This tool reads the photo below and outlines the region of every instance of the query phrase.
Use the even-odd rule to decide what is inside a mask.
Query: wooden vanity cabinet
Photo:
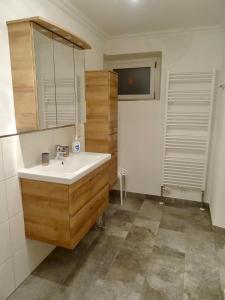
[[[69,249],[73,249],[96,222],[97,218],[102,215],[108,205],[109,185],[109,161],[102,165],[78,181],[70,185],[62,184],[26,179],[21,179],[22,198],[23,204],[25,228],[26,237],[32,239],[49,243]]]
[[[118,112],[118,77],[117,73],[109,71],[86,71],[86,109],[85,140],[85,151],[91,152],[110,153],[112,156],[110,163],[110,190],[117,181],[117,134]]]

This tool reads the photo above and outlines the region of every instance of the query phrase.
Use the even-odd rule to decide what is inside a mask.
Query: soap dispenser
[[[81,144],[78,136],[75,136],[75,138],[72,143],[72,152],[75,153],[79,153],[81,149]]]

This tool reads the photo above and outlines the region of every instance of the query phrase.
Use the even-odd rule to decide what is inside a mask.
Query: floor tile
[[[88,290],[85,294],[85,296],[82,300],[112,300],[141,300],[141,294],[135,291],[132,285],[126,285],[124,284],[120,281],[112,281],[114,282],[100,280],[93,285]]]
[[[212,231],[212,225],[209,213],[207,210],[203,211],[196,207],[191,207],[187,209],[188,217],[187,227],[191,229],[196,230]]]
[[[198,207],[193,207],[177,202],[175,206],[171,204],[160,206],[157,201],[149,199],[142,200],[128,197],[121,208],[118,197],[111,202],[106,212],[106,226],[105,231],[98,230],[94,227],[72,251],[61,248],[56,248],[22,285],[10,296],[10,300],[22,300],[26,299],[43,300],[163,300],[221,300],[221,288],[225,288],[225,237],[221,232],[213,232],[209,212],[201,212]]]
[[[195,231],[188,228],[186,231],[186,246],[185,265],[184,288],[184,299],[197,300],[206,300],[221,299],[220,281],[219,274],[219,267],[216,260],[215,244],[214,243],[213,233],[211,232],[196,230]]]
[[[49,300],[56,291],[56,290],[60,289],[60,285],[52,281],[47,280],[33,275],[30,275],[23,283],[19,288],[17,288],[13,294],[9,297],[8,296],[8,300],[26,300],[24,299],[31,300],[29,299],[36,300]]]
[[[144,200],[142,199],[137,199],[132,197],[128,197],[124,198],[123,202],[123,206],[121,206],[121,202],[120,197],[113,197],[110,201],[114,206],[118,208],[118,209],[131,211],[136,212],[139,210],[142,205]]]
[[[158,202],[150,200],[151,199],[145,199],[139,211],[137,216],[140,217],[144,217],[154,221],[159,221],[161,220],[162,212],[162,206],[159,205]]]
[[[123,248],[117,256],[111,268],[106,277],[106,280],[112,282],[120,281],[122,283],[126,285],[132,285],[135,291],[139,292],[143,286],[151,255],[151,249],[148,253],[146,252],[140,254],[139,250],[126,248]]]
[[[104,279],[107,273],[108,273],[113,262],[122,245],[123,239],[116,237],[108,236],[103,233],[96,243],[96,244],[92,245],[91,251],[84,256],[83,257],[71,272],[64,284],[67,286],[71,286],[75,288],[78,295],[83,297],[88,285],[90,286],[99,280]]]
[[[158,234],[156,238],[154,248],[154,252],[161,254],[169,255],[173,256],[184,257],[185,253],[185,234],[181,232],[169,230],[161,228],[159,228]]]
[[[55,282],[61,284],[63,284],[71,272],[77,264],[78,262],[78,258],[77,258],[71,254],[71,251],[67,250],[63,250],[63,255],[59,249],[60,248],[56,248],[37,268],[33,273],[34,275],[44,279]]]
[[[136,217],[133,223],[134,225],[145,228],[149,229],[153,235],[157,235],[158,230],[160,222],[158,221],[154,221],[144,218],[140,217]]]
[[[124,238],[126,238],[127,235],[131,227],[135,217],[135,213],[133,212],[128,211],[124,210],[116,210],[112,215],[107,217],[106,219],[105,228],[105,232],[108,234]]]
[[[124,246],[130,249],[138,250],[139,251],[139,255],[141,255],[144,253],[149,253],[152,249],[153,248],[156,235],[148,228],[136,226],[137,225],[132,225],[131,229],[130,230],[124,243]]]
[[[186,227],[187,219],[187,210],[183,208],[164,206],[163,205],[162,212],[162,216],[160,224],[160,228],[162,228],[177,231],[184,232]]]
[[[220,283],[221,285],[222,290],[225,290],[225,234],[215,233],[214,232],[214,237],[216,253],[216,258],[219,268]]]
[[[154,251],[152,256],[151,261],[148,272],[147,281],[144,287],[143,298],[145,300],[149,299],[153,300],[159,300],[163,299],[170,300],[179,300],[183,298],[184,273],[184,258],[180,257],[173,257],[166,255],[159,254]]]

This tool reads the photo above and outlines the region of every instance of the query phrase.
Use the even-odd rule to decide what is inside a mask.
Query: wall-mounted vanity
[[[98,217],[101,216],[108,205],[109,189],[109,163],[111,156],[110,154],[87,153],[82,153],[78,154],[71,154],[69,158],[65,158],[64,164],[56,160],[51,160],[48,167],[39,165],[31,168],[20,170],[19,175],[21,179],[21,185],[24,215],[25,227],[26,235],[28,238],[50,243],[62,247],[73,249],[76,245],[85,235],[95,223]]]
[[[17,133],[18,132],[37,130],[62,126],[78,123],[83,123],[85,119],[85,96],[84,53],[83,49],[90,49],[90,46],[84,41],[68,31],[40,17],[35,17],[24,19],[7,22],[8,27],[12,74]]]

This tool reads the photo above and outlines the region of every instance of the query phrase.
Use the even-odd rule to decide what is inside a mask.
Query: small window
[[[118,94],[121,95],[149,95],[151,87],[150,86],[150,80],[151,68],[149,67],[142,67],[138,68],[130,68],[118,69],[114,69],[114,71],[118,73]]]
[[[156,100],[160,98],[160,83],[161,61],[161,52],[154,56],[150,53],[145,53],[143,54],[129,54],[119,55],[105,56],[105,66],[108,70],[112,70],[118,74],[118,99],[121,100]]]

